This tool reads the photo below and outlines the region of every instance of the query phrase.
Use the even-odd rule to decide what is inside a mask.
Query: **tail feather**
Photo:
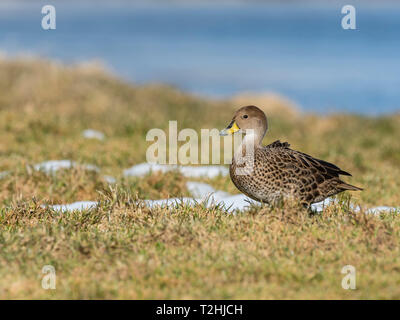
[[[345,171],[341,170],[337,173],[341,175],[352,176],[351,174]]]
[[[343,182],[337,186],[343,190],[343,191],[347,190],[356,191],[361,191],[364,189],[356,186],[353,186],[353,185]]]

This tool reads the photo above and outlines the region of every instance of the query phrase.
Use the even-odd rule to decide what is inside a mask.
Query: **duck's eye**
[[[248,115],[244,115],[243,118],[246,119],[248,118]]]

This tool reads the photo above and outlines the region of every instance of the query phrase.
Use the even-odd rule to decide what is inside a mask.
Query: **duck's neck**
[[[241,159],[245,161],[248,161],[244,159],[250,158],[248,159],[254,159],[254,153],[257,148],[261,148],[262,146],[262,140],[265,134],[264,132],[261,133],[254,130],[248,130],[241,143],[234,155],[234,159],[232,159],[236,162],[240,159]]]

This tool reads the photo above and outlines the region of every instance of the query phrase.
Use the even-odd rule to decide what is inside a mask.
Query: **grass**
[[[366,208],[377,205],[400,206],[400,115],[373,117],[340,114],[325,116],[301,113],[285,100],[275,96],[259,96],[243,95],[230,100],[216,101],[188,95],[170,87],[158,85],[136,86],[125,83],[96,66],[90,65],[68,67],[44,60],[0,60],[0,171],[10,171],[0,181],[0,299],[58,298],[73,299],[83,298],[174,299],[186,298],[279,299],[329,298],[343,299],[400,298],[400,251],[400,216],[395,214],[371,216],[349,210],[349,200]],[[142,178],[123,178],[122,170],[145,160],[146,149],[151,144],[145,141],[146,132],[153,128],[168,129],[168,120],[178,120],[178,129],[224,128],[232,117],[233,111],[245,101],[261,105],[267,112],[270,130],[265,139],[265,144],[276,139],[290,142],[294,148],[335,163],[355,176],[345,181],[364,187],[364,192],[341,195],[339,204],[328,207],[322,215],[312,215],[294,203],[286,203],[282,208],[253,208],[231,216],[219,208],[189,207],[184,206],[174,209],[148,209],[139,200],[188,195],[185,185],[187,179],[175,172],[164,174],[152,174]],[[78,162],[95,164],[102,169],[99,173],[79,169],[63,170],[52,176],[33,170],[33,164],[52,159],[70,159]],[[58,213],[43,205],[68,203],[81,200],[100,200],[99,207],[90,211]],[[357,290],[342,290],[342,267],[349,264],[357,268]],[[41,286],[43,265],[54,265],[57,277],[57,290],[44,290]],[[201,180],[230,193],[238,193],[228,177]],[[102,141],[84,139],[80,133],[89,127],[105,133],[106,139]],[[109,185],[102,175],[111,175],[117,178],[116,185]]]

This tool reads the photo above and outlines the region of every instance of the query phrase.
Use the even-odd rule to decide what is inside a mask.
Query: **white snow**
[[[310,209],[316,212],[323,212],[324,208],[327,206],[328,206],[334,202],[333,199],[329,198],[328,198],[323,201],[316,203],[312,204]]]
[[[197,182],[192,182],[190,181],[186,183],[186,186],[188,190],[192,195],[192,196],[196,198],[200,198],[208,196],[210,194],[215,192],[215,189],[210,185],[205,183]]]
[[[189,181],[186,184],[188,191],[196,198],[198,203],[206,203],[208,207],[216,205],[220,205],[229,212],[232,212],[236,210],[242,210],[250,206],[251,202],[252,203],[256,204],[257,202],[253,200],[242,194],[232,195],[224,191],[216,190],[211,186],[209,184],[197,182],[193,182]]]
[[[258,202],[253,200],[242,194],[231,195],[222,191],[214,190],[209,184],[194,182],[187,182],[188,189],[195,198],[188,197],[152,200],[144,200],[145,205],[150,208],[161,207],[175,207],[183,205],[193,206],[197,204],[202,204],[208,207],[219,205],[229,213],[233,213],[237,211],[241,211],[249,207],[253,204],[255,205],[259,204]],[[57,211],[64,212],[76,210],[85,210],[93,208],[97,206],[97,202],[91,201],[82,201],[69,204],[57,205],[49,206]],[[379,214],[383,212],[400,212],[400,208],[384,206],[370,208],[365,212],[368,214]],[[334,203],[334,199],[328,198],[321,202],[313,204],[311,207],[313,211],[319,212],[323,212],[323,209],[333,203]],[[354,210],[359,211],[361,207],[357,206]]]
[[[373,214],[378,215],[381,213],[396,213],[396,212],[400,213],[400,207],[396,208],[395,207],[381,206],[377,206],[379,207],[374,207],[367,210],[366,211],[367,214]]]
[[[148,163],[140,163],[142,164],[135,165],[130,168],[123,171],[123,175],[126,176],[142,176],[147,174],[151,172],[157,172],[159,171],[163,173],[176,169],[177,167],[172,166],[168,165],[163,165]]]
[[[215,165],[205,166],[187,166],[167,165],[163,165],[151,163],[140,163],[142,164],[135,165],[128,169],[123,172],[124,176],[135,176],[139,177],[147,174],[151,172],[155,172],[159,171],[164,173],[168,171],[177,170],[182,173],[185,177],[193,177],[197,178],[202,177],[214,178],[220,175],[225,176],[230,172],[227,167]]]
[[[114,184],[116,183],[116,179],[114,177],[107,175],[103,175],[103,179],[108,183],[110,184]]]
[[[68,212],[72,211],[77,210],[81,211],[95,208],[98,204],[97,202],[91,201],[78,201],[80,202],[75,202],[70,204],[56,205],[49,206],[56,211],[61,212]]]
[[[227,212],[232,213],[238,210],[242,210],[248,207],[253,203],[257,204],[258,203],[241,194],[233,195],[222,198],[216,198],[212,196],[207,199],[199,199],[184,197],[186,198],[175,198],[155,200],[144,200],[144,202],[149,208],[160,207],[176,207],[183,204],[184,205],[194,206],[196,204],[200,204],[204,205],[209,208],[214,206],[219,205],[227,211]]]
[[[144,200],[145,203],[147,207],[151,208],[159,206],[160,207],[175,207],[183,204],[186,205],[194,206],[196,204],[197,200],[193,198],[189,198],[188,197],[184,198],[172,198],[168,199],[152,200]]]
[[[214,165],[209,165],[211,166],[183,166],[179,167],[179,171],[186,177],[195,177],[193,178],[204,177],[213,178],[219,176],[219,175],[224,176],[228,175],[229,174],[229,170],[227,167]]]
[[[144,200],[145,205],[151,208],[159,206],[162,207],[175,207],[183,204],[193,206],[196,204],[202,204],[208,207],[219,205],[223,207],[229,213],[246,209],[252,204],[259,204],[258,202],[251,199],[243,194],[232,195],[224,191],[216,190],[209,184],[199,182],[187,181],[186,187],[193,197],[176,198],[152,200]],[[214,177],[220,175],[226,175],[229,173],[227,168],[223,166],[201,166],[197,167],[191,166],[176,166],[142,163],[123,171],[125,176],[142,176],[150,172],[155,171],[166,172],[172,170],[178,170],[187,177]],[[78,166],[82,166],[86,169],[99,171],[98,167],[91,165],[79,165],[70,160],[55,160],[45,162],[35,165],[35,169],[51,173],[63,168],[69,168]],[[63,212],[75,210],[86,210],[97,206],[97,202],[89,201],[82,201],[70,204],[50,206],[55,210]],[[400,212],[400,208],[384,206],[368,208],[365,212],[368,214],[378,214],[382,212]],[[316,212],[323,212],[324,208],[335,202],[332,198],[328,198],[323,201],[311,205],[311,209]],[[103,179],[110,183],[115,183],[115,178],[108,176],[103,176]],[[361,210],[360,206],[350,206],[353,210],[357,211]]]
[[[242,194],[232,195],[223,191],[216,190],[211,186],[209,184],[189,181],[186,185],[189,191],[194,198],[178,198],[154,200],[145,200],[146,205],[150,207],[160,206],[161,207],[169,207],[184,204],[189,205],[202,204],[208,207],[219,205],[229,212],[231,213],[237,210],[242,210],[250,206],[251,203],[257,204],[257,202]]]
[[[47,161],[34,165],[34,169],[40,171],[42,171],[48,174],[50,174],[54,173],[60,169],[67,169],[76,168],[80,167],[85,169],[86,170],[99,172],[100,170],[97,166],[90,164],[79,164],[73,161],[69,160],[49,160],[51,161]]]
[[[199,182],[187,181],[186,186],[188,190],[194,198],[197,198],[204,199],[213,194],[214,198],[220,199],[225,197],[230,196],[230,194],[226,192],[222,191],[218,191],[208,184]]]
[[[224,197],[219,199],[216,199],[211,203],[215,205],[217,204],[222,205],[223,208],[227,211],[231,213],[236,211],[237,210],[241,211],[249,207],[250,207],[251,203],[256,205],[260,203],[251,199],[243,194],[238,194],[236,195],[232,195]]]
[[[92,129],[87,129],[82,132],[82,136],[85,138],[90,139],[104,140],[105,136],[102,132]]]
[[[4,178],[10,174],[10,171],[1,171],[0,174],[0,179],[3,179]]]
[[[378,207],[373,207],[365,210],[366,215],[367,214],[373,214],[378,215],[381,213],[389,213],[393,212],[394,213],[399,212],[400,214],[400,207],[396,208],[397,207],[381,206],[376,206]],[[311,209],[314,211],[319,212],[323,212],[324,207],[325,207],[333,203],[334,203],[334,199],[328,198],[323,201],[318,203],[316,203],[311,205]],[[362,208],[358,205],[356,205],[350,204],[350,208],[356,212],[359,212]]]
[[[243,194],[233,195],[223,191],[216,190],[210,185],[205,183],[189,181],[186,185],[193,198],[177,198],[153,200],[144,200],[146,205],[151,208],[159,206],[160,207],[175,207],[183,204],[193,206],[196,204],[202,204],[208,207],[220,205],[229,212],[233,212],[236,210],[242,210],[249,206],[251,202],[256,203],[256,202],[250,199]]]
[[[202,204],[211,207],[217,205],[222,206],[227,212],[232,213],[243,210],[251,206],[251,204],[257,205],[259,203],[242,194],[232,195],[222,191],[216,191],[209,185],[203,183],[193,182],[187,182],[193,188],[195,198],[188,197],[153,200],[144,200],[145,205],[150,208],[161,207],[175,207],[183,205],[193,206],[197,204]],[[68,204],[55,205],[49,206],[56,211],[63,212],[67,212],[77,210],[81,211],[95,208],[99,203],[92,201],[81,201]],[[384,206],[377,206],[364,211],[368,214],[375,214],[395,212],[400,211],[400,208]],[[334,202],[333,199],[328,198],[321,202],[311,205],[313,211],[322,212],[324,207],[328,206]],[[354,210],[359,211],[361,207],[357,206]]]

